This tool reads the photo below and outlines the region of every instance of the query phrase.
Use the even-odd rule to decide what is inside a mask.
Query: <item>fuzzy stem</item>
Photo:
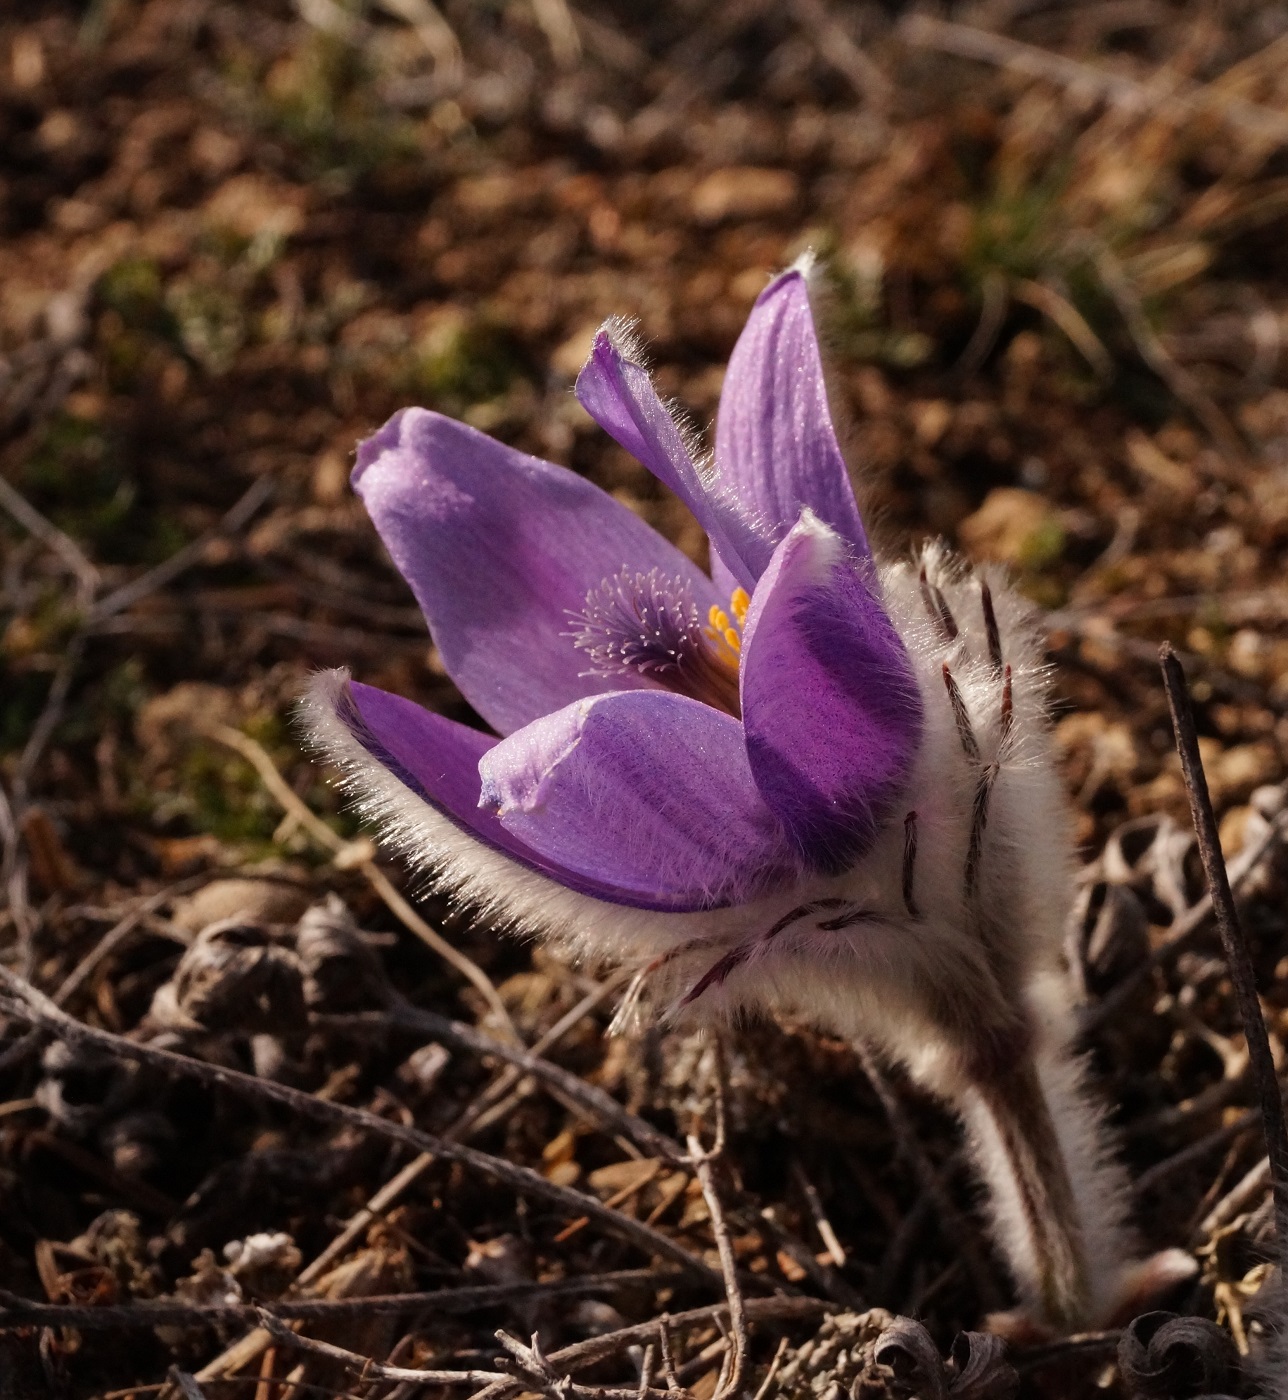
[[[1035,1059],[1023,1056],[975,1085],[968,1099],[967,1117],[977,1149],[978,1163],[990,1190],[998,1237],[1021,1289],[1031,1294],[1042,1320],[1065,1331],[1086,1324],[1091,1310],[1087,1252],[1074,1185]]]

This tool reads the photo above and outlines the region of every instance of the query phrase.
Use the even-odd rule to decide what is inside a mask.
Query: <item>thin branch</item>
[[[173,1300],[140,1300],[128,1304],[95,1306],[43,1303],[0,1290],[0,1329],[37,1326],[72,1326],[86,1330],[121,1330],[168,1325],[185,1326],[258,1320],[263,1311],[285,1321],[332,1321],[342,1318],[403,1315],[425,1309],[455,1315],[534,1299],[587,1297],[626,1289],[670,1287],[686,1276],[680,1270],[652,1268],[616,1271],[587,1277],[538,1282],[471,1286],[398,1294],[340,1298],[286,1299],[263,1305],[227,1303],[199,1304]]]
[[[1202,763],[1191,701],[1182,665],[1169,644],[1164,644],[1159,656],[1175,733],[1175,738],[1206,879],[1245,1034],[1251,1070],[1257,1087],[1273,1185],[1281,1270],[1288,1276],[1288,1143],[1282,1095],[1257,990],[1255,971],[1239,920],[1219,842],[1217,825]]]
[[[1144,1197],[1169,1176],[1206,1156],[1210,1152],[1233,1141],[1249,1130],[1257,1121],[1256,1111],[1248,1110],[1240,1115],[1232,1122],[1187,1145],[1143,1172],[1132,1182],[1132,1192],[1138,1198]]]
[[[974,374],[983,364],[994,347],[1004,324],[1010,303],[1010,288],[1007,278],[995,270],[990,270],[983,279],[980,318],[966,346],[954,366],[954,372],[964,378]]]
[[[411,1381],[427,1385],[455,1385],[486,1384],[494,1378],[494,1373],[486,1371],[442,1370],[421,1370],[387,1365],[332,1344],[301,1336],[266,1309],[259,1309],[260,1324],[279,1342],[304,1352],[334,1361],[358,1372],[361,1380]]]
[[[651,1227],[604,1207],[597,1198],[547,1180],[537,1172],[477,1150],[385,1119],[372,1112],[313,1096],[292,1088],[219,1065],[193,1059],[84,1025],[60,1010],[50,999],[8,970],[0,966],[0,1010],[20,1020],[46,1028],[64,1039],[93,1045],[106,1052],[152,1066],[160,1071],[187,1076],[245,1097],[275,1103],[291,1111],[325,1123],[343,1123],[436,1156],[445,1161],[458,1162],[524,1195],[546,1200],[573,1219],[585,1213],[611,1233],[650,1253],[676,1263],[707,1282],[719,1282],[719,1274],[670,1238]]]
[[[1113,361],[1111,355],[1085,319],[1072,303],[1047,284],[1031,279],[1021,279],[1012,287],[1015,297],[1046,316],[1059,329],[1081,354],[1098,379],[1106,382],[1113,374]]]
[[[714,1180],[713,1167],[714,1154],[705,1153],[697,1136],[690,1135],[687,1141],[689,1150],[708,1210],[712,1232],[719,1255],[729,1309],[730,1324],[733,1340],[725,1373],[712,1400],[726,1400],[739,1392],[745,1369],[748,1345],[745,1303],[737,1279],[737,1267],[732,1242]]]
[[[755,1395],[753,1400],[767,1400],[773,1383],[777,1375],[784,1356],[788,1348],[788,1339],[784,1336],[780,1341],[765,1377]]]
[[[837,1268],[843,1268],[846,1263],[846,1254],[826,1213],[819,1193],[798,1159],[792,1159],[791,1172],[804,1196],[820,1238]]]

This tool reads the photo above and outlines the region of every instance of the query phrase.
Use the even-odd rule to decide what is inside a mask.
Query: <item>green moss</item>
[[[1046,569],[1058,561],[1063,554],[1066,544],[1065,533],[1058,519],[1047,515],[1025,541],[1020,551],[1019,562],[1023,568],[1036,572]]]
[[[98,283],[98,295],[104,305],[117,313],[126,327],[156,330],[164,328],[163,282],[159,266],[151,259],[132,257],[116,263],[103,274]]]
[[[247,56],[226,69],[226,76],[260,124],[292,143],[304,159],[306,175],[341,187],[381,167],[421,158],[421,139],[413,122],[394,114],[378,100],[378,86],[363,47],[314,30],[292,55],[265,73]]]
[[[417,398],[445,412],[459,414],[468,406],[500,397],[526,369],[519,348],[504,330],[485,321],[451,317],[432,328],[415,350],[410,365],[407,390]]]
[[[21,488],[56,525],[84,545],[90,555],[101,562],[146,565],[157,564],[187,542],[188,535],[173,517],[150,511],[141,502],[139,484],[128,465],[120,445],[102,424],[65,413],[53,417],[22,466]]]

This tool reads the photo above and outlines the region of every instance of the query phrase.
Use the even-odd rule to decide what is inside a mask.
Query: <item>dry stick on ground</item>
[[[941,1226],[956,1249],[973,1285],[978,1302],[986,1311],[1001,1308],[1003,1300],[996,1281],[979,1250],[970,1228],[950,1198],[934,1165],[926,1153],[895,1091],[867,1047],[856,1042],[854,1047],[863,1069],[886,1112],[902,1153],[915,1173],[922,1190],[934,1203]]]
[[[227,725],[214,725],[199,731],[237,752],[255,768],[268,790],[288,814],[321,845],[332,853],[337,862],[347,868],[357,867],[398,919],[477,989],[501,1024],[518,1044],[520,1039],[507,1010],[494,985],[480,967],[429,926],[395,888],[366,852],[372,849],[367,841],[347,843],[310,810],[286,782],[265,750],[250,737]]]
[[[983,279],[980,318],[967,344],[953,368],[958,376],[965,378],[975,373],[982,365],[995,345],[1003,326],[1010,303],[1010,286],[1007,278],[995,270],[990,270]]]
[[[729,1306],[730,1326],[733,1340],[713,1400],[726,1400],[740,1391],[748,1349],[745,1303],[738,1283],[736,1262],[732,1243],[714,1180],[713,1164],[722,1151],[724,1131],[723,1114],[720,1110],[716,1147],[709,1153],[705,1151],[697,1137],[691,1134],[687,1140],[693,1167],[700,1183],[708,1210],[712,1232],[717,1248]]]
[[[1255,972],[1237,914],[1219,842],[1217,826],[1202,762],[1192,707],[1183,667],[1169,644],[1164,644],[1160,656],[1163,678],[1173,722],[1175,738],[1208,887],[1245,1034],[1249,1059],[1258,1093],[1273,1187],[1281,1271],[1288,1277],[1288,1133],[1285,1129],[1283,1101],[1268,1035],[1257,992]]]
[[[1113,374],[1113,358],[1085,319],[1069,300],[1045,283],[1030,279],[1021,279],[1011,288],[1015,298],[1043,314],[1059,328],[1085,359],[1092,370],[1101,381],[1107,381]]]
[[[322,1099],[276,1082],[258,1079],[242,1072],[180,1055],[84,1025],[60,1010],[48,997],[0,965],[0,1011],[72,1041],[92,1045],[108,1053],[149,1065],[162,1071],[186,1076],[249,1098],[271,1102],[312,1119],[330,1123],[342,1123],[438,1156],[441,1160],[461,1163],[524,1195],[543,1199],[572,1216],[588,1215],[609,1232],[651,1254],[658,1255],[689,1270],[696,1277],[710,1283],[721,1282],[717,1273],[665,1234],[606,1207],[596,1198],[553,1183],[534,1171],[477,1150],[382,1118],[369,1111]]]
[[[653,1268],[615,1271],[583,1277],[540,1282],[455,1287],[398,1294],[329,1299],[283,1299],[270,1304],[203,1304],[169,1300],[141,1300],[126,1304],[100,1306],[44,1303],[30,1300],[0,1289],[0,1329],[36,1326],[72,1326],[87,1330],[119,1330],[167,1325],[187,1326],[257,1320],[264,1310],[285,1321],[332,1321],[342,1318],[401,1315],[432,1307],[437,1313],[457,1315],[510,1303],[537,1299],[594,1296],[642,1286],[658,1289],[670,1286],[686,1277],[680,1270]]]
[[[790,1172],[800,1188],[805,1199],[817,1231],[835,1266],[842,1269],[846,1262],[846,1254],[826,1213],[819,1193],[798,1159],[793,1159]]]
[[[105,596],[91,610],[89,621],[92,627],[166,586],[201,559],[208,546],[218,539],[239,532],[269,499],[276,487],[272,477],[261,477],[254,482],[214,526],[153,568]]]
[[[626,1109],[606,1092],[546,1059],[534,1049],[508,1045],[475,1028],[399,1000],[379,1015],[381,1023],[419,1032],[447,1046],[502,1059],[524,1073],[535,1077],[551,1089],[588,1112],[605,1127],[631,1141],[650,1155],[659,1156],[675,1165],[684,1165],[687,1159],[682,1146],[660,1130]]]

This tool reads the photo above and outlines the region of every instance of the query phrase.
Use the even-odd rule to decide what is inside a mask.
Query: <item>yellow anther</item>
[[[731,608],[737,624],[741,628],[744,623],[751,599],[745,589],[738,587],[734,591],[731,597]]]
[[[741,637],[739,632],[734,626],[729,626],[723,630],[723,639],[728,646],[735,652],[740,652],[741,648]]]
[[[712,605],[708,613],[710,625],[719,633],[725,632],[730,626],[730,620],[727,614],[716,605]]]

